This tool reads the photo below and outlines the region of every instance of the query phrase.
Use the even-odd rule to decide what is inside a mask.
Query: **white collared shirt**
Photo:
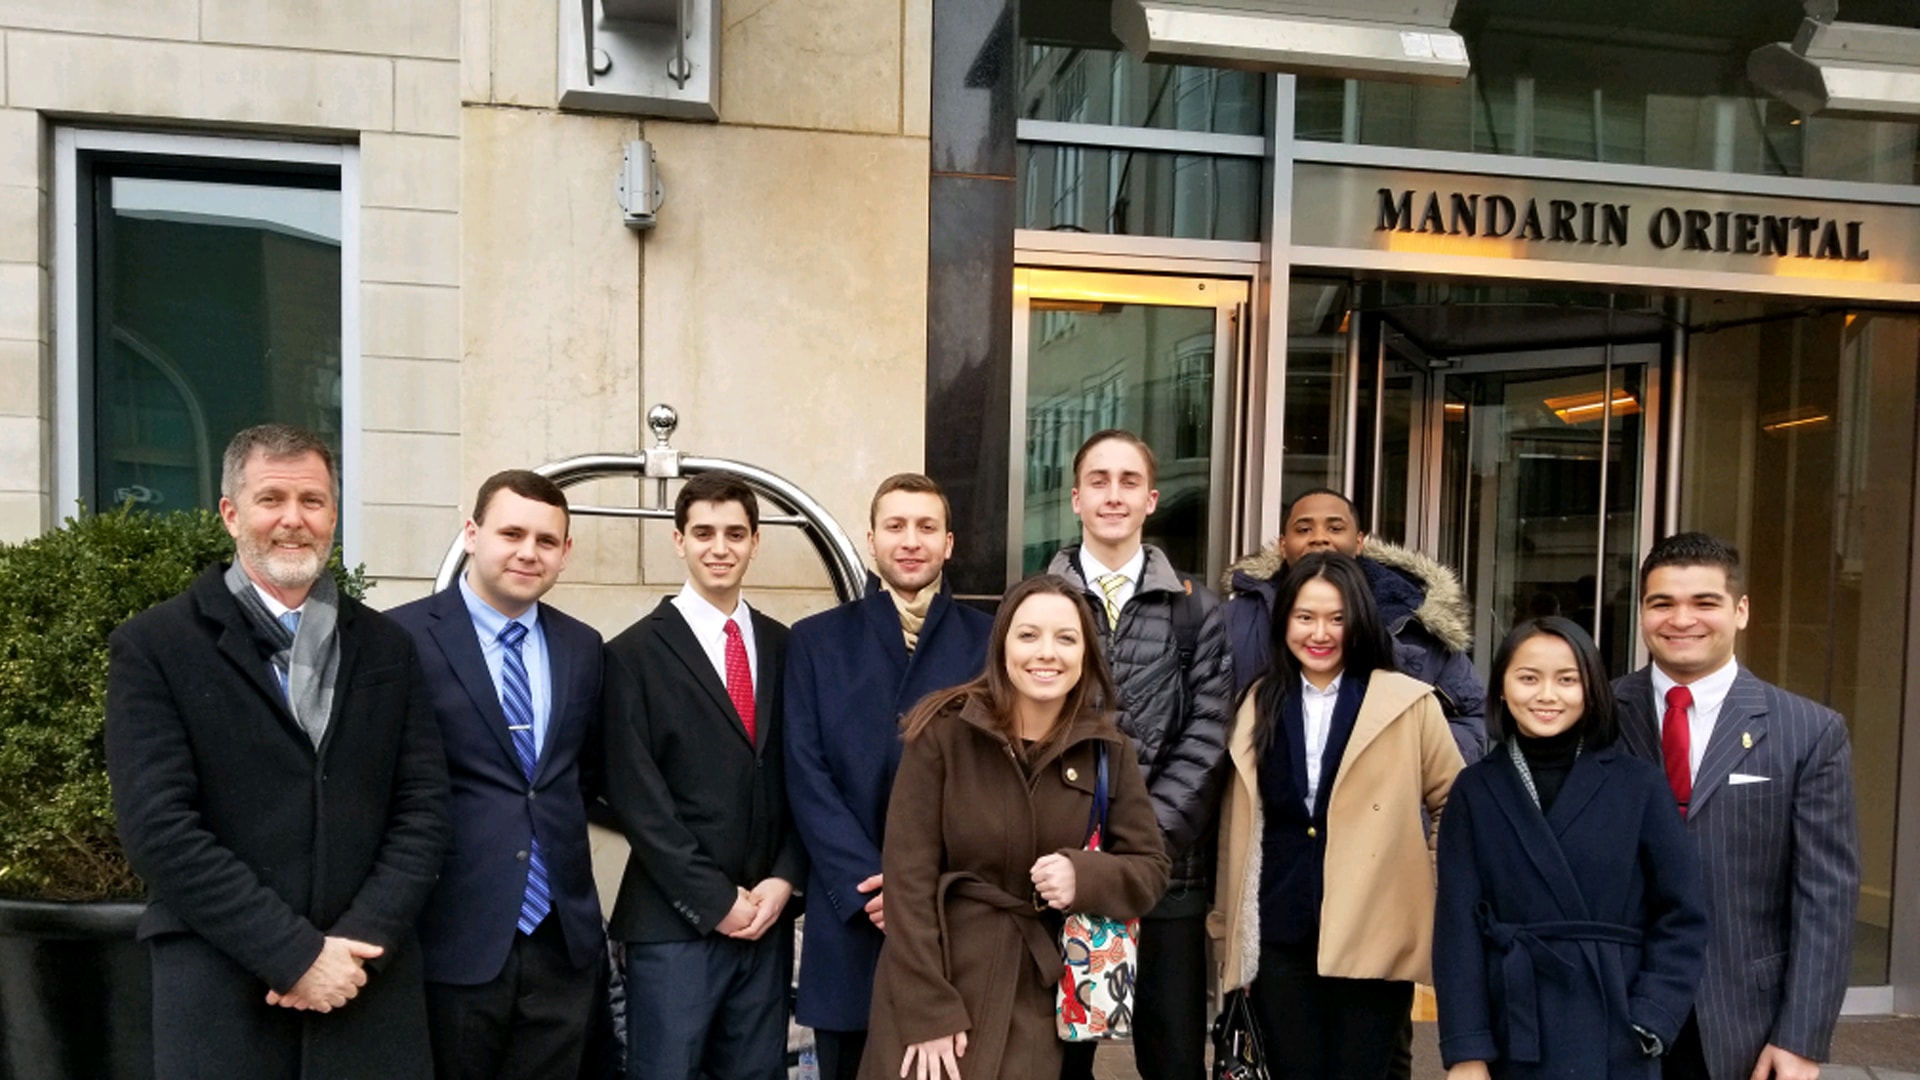
[[[272,616],[277,620],[290,611],[295,612],[304,612],[305,602],[296,608],[289,608],[257,583],[250,580],[249,583],[263,602]]]
[[[743,597],[739,599],[733,612],[722,612],[706,600],[688,581],[671,601],[684,618],[712,664],[723,686],[726,682],[725,648],[726,644],[725,624],[730,617],[738,624],[747,657],[757,697],[760,680],[751,611]]]
[[[1329,739],[1331,726],[1344,674],[1336,675],[1324,691],[1316,688],[1302,676],[1301,684],[1301,701],[1304,731],[1305,772],[1307,783],[1305,802],[1310,815],[1313,809],[1321,779],[1323,755]]]
[[[543,625],[539,620],[539,607],[537,603],[513,620],[487,604],[471,587],[464,573],[456,581],[476,633],[497,696],[503,693],[502,675],[505,647],[498,637],[509,621],[519,622],[528,631],[521,643],[521,657],[528,681],[533,713],[533,731],[536,760],[542,751],[551,716],[552,690]]]
[[[1696,778],[1723,705],[1738,674],[1739,666],[1736,659],[1730,659],[1722,668],[1687,684],[1693,695],[1693,703],[1689,710],[1690,774]],[[1657,663],[1650,667],[1654,694],[1655,716],[1664,722],[1667,692],[1679,683],[1664,673]]]
[[[1098,579],[1108,574],[1118,573],[1126,579],[1114,595],[1115,606],[1121,610],[1135,593],[1144,568],[1146,546],[1142,543],[1121,567],[1109,568],[1092,555],[1089,549],[1083,544],[1078,554],[1081,573],[1086,583],[1104,594]]]

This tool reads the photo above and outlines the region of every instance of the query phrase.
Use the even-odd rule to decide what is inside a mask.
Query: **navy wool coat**
[[[1644,1052],[1636,1025],[1671,1046],[1690,1011],[1704,962],[1708,931],[1702,874],[1662,771],[1612,746],[1578,757],[1549,813],[1543,815],[1502,745],[1485,758],[1459,773],[1440,828],[1434,972],[1444,1063],[1485,1060],[1496,1078],[1658,1079],[1660,1061]]]
[[[907,652],[894,602],[882,587],[863,598],[798,621],[791,629],[785,671],[787,783],[791,811],[812,864],[805,892],[806,918],[796,1014],[802,1025],[836,1031],[866,1030],[874,973],[884,937],[863,912],[867,900],[854,886],[881,870],[881,848],[890,793],[901,755],[900,720],[924,695],[966,682],[982,673],[992,619],[943,593],[934,598],[913,653]]]

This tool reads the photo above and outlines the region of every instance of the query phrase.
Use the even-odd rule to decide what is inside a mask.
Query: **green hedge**
[[[204,510],[154,515],[128,509],[68,520],[62,527],[19,545],[0,545],[0,895],[55,900],[127,899],[144,891],[120,850],[104,762],[103,731],[108,635],[120,622],[184,590],[205,566],[232,559],[232,543],[216,514]],[[336,549],[332,568],[344,591],[358,598],[366,589],[363,573],[341,569]]]

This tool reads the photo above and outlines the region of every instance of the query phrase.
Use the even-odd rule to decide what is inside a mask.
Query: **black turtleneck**
[[[1543,813],[1550,809],[1572,767],[1577,756],[1580,740],[1580,728],[1576,725],[1558,734],[1542,738],[1531,737],[1516,729],[1514,736],[1534,782]]]

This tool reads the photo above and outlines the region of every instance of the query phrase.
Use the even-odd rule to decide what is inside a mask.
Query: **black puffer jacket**
[[[1226,747],[1233,683],[1229,645],[1221,602],[1205,586],[1177,574],[1162,551],[1148,544],[1138,587],[1122,609],[1117,628],[1107,628],[1100,591],[1085,581],[1079,563],[1078,544],[1058,551],[1048,569],[1081,587],[1096,615],[1106,656],[1124,705],[1116,723],[1133,740],[1172,863],[1169,903],[1191,895],[1203,906],[1212,875],[1213,834],[1227,764]],[[1196,632],[1191,662],[1183,666],[1174,621],[1176,603],[1194,603]]]

